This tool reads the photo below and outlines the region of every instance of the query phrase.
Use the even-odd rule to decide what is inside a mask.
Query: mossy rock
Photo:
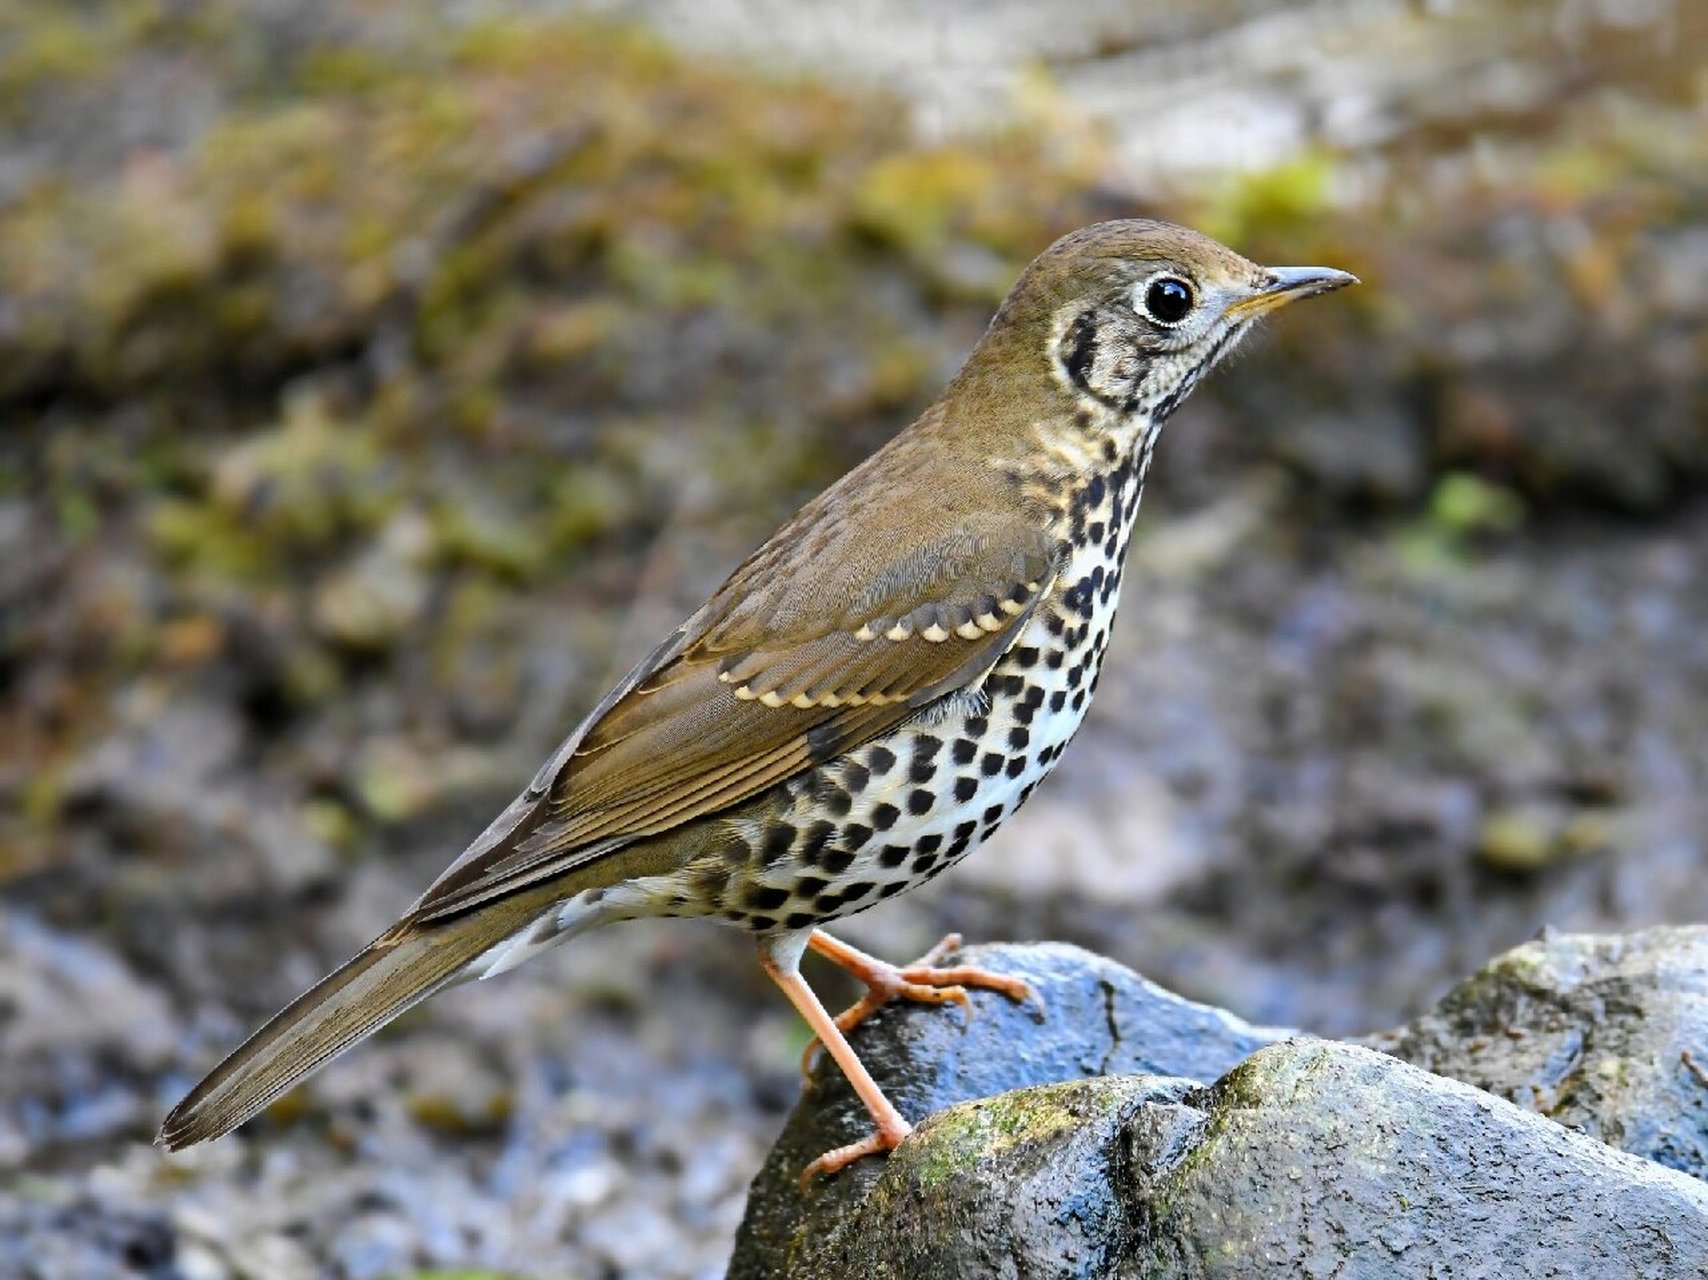
[[[1300,1039],[1262,1049],[1212,1086],[1148,1076],[1108,1077],[1026,1089],[955,1106],[930,1118],[892,1155],[851,1206],[828,1190],[800,1216],[786,1246],[749,1236],[739,1247],[730,1276],[870,1280],[880,1277],[1052,1277],[1061,1280],[1260,1280],[1332,1275],[1357,1280],[1411,1277],[1681,1276],[1708,1273],[1708,1187],[1465,1086],[1354,1045]]]
[[[1554,934],[1505,952],[1447,994],[1431,1011],[1394,1030],[1367,1038],[1367,1043],[1437,1073],[1465,1081],[1624,1150],[1708,1180],[1708,926],[1661,927],[1619,936]]]

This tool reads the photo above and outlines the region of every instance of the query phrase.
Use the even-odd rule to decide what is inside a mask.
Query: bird
[[[1168,222],[1126,219],[1096,223],[1060,237],[1025,268],[953,379],[916,421],[793,515],[592,709],[511,803],[382,935],[261,1027],[195,1086],[163,1121],[157,1142],[172,1151],[227,1134],[336,1055],[445,986],[500,975],[550,946],[615,921],[658,916],[716,917],[753,935],[762,968],[790,1000],[871,1113],[872,1132],[813,1161],[808,1179],[896,1147],[912,1129],[857,1057],[846,1032],[889,999],[964,1003],[968,986],[1026,999],[1024,982],[970,965],[940,966],[943,947],[913,966],[892,966],[837,939],[821,928],[939,875],[990,837],[1053,769],[1082,722],[1102,667],[1140,497],[1162,423],[1267,312],[1357,282],[1336,268],[1260,266],[1207,236]],[[834,1018],[799,974],[809,948],[853,973],[869,994]]]

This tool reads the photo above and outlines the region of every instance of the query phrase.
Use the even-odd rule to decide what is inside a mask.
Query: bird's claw
[[[806,1166],[799,1177],[799,1183],[804,1191],[816,1176],[832,1175],[867,1155],[884,1154],[896,1148],[911,1131],[911,1126],[903,1122],[900,1128],[878,1128],[864,1138],[826,1152]]]
[[[949,933],[914,964],[902,968],[876,961],[851,970],[867,986],[867,993],[835,1018],[836,1026],[845,1034],[890,1002],[898,999],[931,1004],[954,1003],[960,1005],[969,1024],[976,1011],[968,992],[969,987],[998,992],[1017,1002],[1032,1002],[1042,1008],[1042,1000],[1033,987],[1022,979],[969,965],[941,967],[941,962],[962,947],[961,934]],[[803,1076],[809,1076],[820,1043],[816,1037],[807,1043],[800,1060]]]

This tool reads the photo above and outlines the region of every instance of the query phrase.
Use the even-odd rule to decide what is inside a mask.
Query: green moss
[[[1017,1147],[1039,1142],[1083,1124],[1083,1111],[1094,1085],[1073,1081],[1061,1084],[1024,1089],[952,1107],[930,1118],[910,1164],[910,1172],[917,1185],[928,1191],[969,1172],[982,1162]]]
[[[1532,874],[1543,869],[1559,855],[1563,848],[1559,831],[1533,814],[1520,810],[1504,810],[1489,815],[1484,821],[1477,837],[1477,853],[1482,862],[1497,870],[1515,874]]]
[[[1476,476],[1455,472],[1442,476],[1431,498],[1429,518],[1447,536],[1462,537],[1487,532],[1508,532],[1520,525],[1525,517],[1525,506],[1521,498],[1507,489]]]
[[[1333,185],[1340,161],[1334,152],[1316,147],[1271,168],[1240,171],[1227,177],[1197,200],[1194,212],[1195,225],[1228,244],[1246,245],[1261,237],[1290,236],[1309,229],[1333,211]]]

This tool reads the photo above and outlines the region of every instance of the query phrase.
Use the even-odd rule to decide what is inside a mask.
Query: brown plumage
[[[887,992],[935,999],[929,970],[892,971],[813,929],[936,873],[988,835],[1054,764],[1083,713],[1107,636],[1133,513],[1159,423],[1265,310],[1351,281],[1328,269],[1267,270],[1184,228],[1133,220],[1095,225],[1061,239],[1027,268],[954,381],[914,424],[796,514],[592,711],[521,794],[384,936],[273,1019],[213,1072],[166,1118],[160,1141],[172,1149],[227,1133],[337,1052],[448,982],[500,972],[549,942],[616,919],[665,914],[719,914],[759,934],[763,961],[859,1087],[879,1126],[875,1137],[826,1157],[825,1169],[896,1143],[908,1131],[795,972],[809,944]],[[963,970],[955,978],[1015,992],[1011,981]]]

